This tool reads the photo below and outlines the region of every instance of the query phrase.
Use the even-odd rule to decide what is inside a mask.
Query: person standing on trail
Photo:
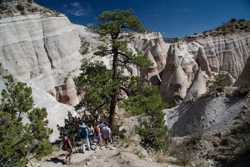
[[[105,123],[105,126],[101,128],[101,131],[102,137],[106,145],[108,145],[109,142],[112,142],[112,133],[110,128],[107,123],[106,125]]]
[[[86,124],[84,123],[83,122],[80,126],[80,136],[83,141],[82,148],[83,153],[84,153],[86,149],[85,147],[86,145],[88,150],[92,149],[90,147],[89,134],[89,130]]]
[[[102,145],[102,139],[101,128],[105,125],[103,123],[99,123],[95,128],[95,137],[97,141],[98,144],[101,145]]]
[[[70,140],[68,136],[66,134],[63,139],[63,145],[62,149],[68,153],[66,154],[65,155],[65,162],[66,164],[70,164],[71,162],[71,158],[73,150],[73,148]]]

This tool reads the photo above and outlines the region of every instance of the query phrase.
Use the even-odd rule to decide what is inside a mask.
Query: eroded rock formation
[[[230,76],[234,82],[241,76],[243,71],[246,67],[247,61],[250,55],[250,48],[249,44],[250,38],[249,33],[245,32],[231,34],[224,36],[222,35],[213,37],[208,36],[208,37],[197,38],[190,42],[185,40],[172,44],[168,51],[166,50],[168,53],[166,57],[166,64],[162,71],[160,69],[161,75],[160,79],[161,81],[161,91],[163,96],[166,100],[170,100],[174,97],[177,97],[183,99],[188,95],[191,96],[196,96],[191,94],[190,90],[197,89],[201,89],[193,87],[201,85],[193,83],[196,77],[197,71],[202,71],[208,77],[200,78],[205,86],[206,81],[213,78],[217,74],[223,72],[227,72]],[[207,91],[202,91],[198,96],[199,97]],[[246,73],[244,75],[246,78]],[[193,88],[191,89],[191,84]]]
[[[77,102],[74,91],[72,88],[73,84],[69,80],[65,82],[65,80],[70,73],[74,73],[80,66],[81,57],[79,52],[80,44],[80,38],[74,26],[65,16],[51,17],[47,17],[40,13],[29,15],[20,15],[13,17],[8,17],[0,19],[0,62],[3,68],[13,75],[17,80],[28,83],[32,87],[35,101],[38,106],[47,108],[49,115],[49,125],[53,128],[54,132],[51,139],[54,141],[58,136],[57,131],[56,124],[61,124],[66,116],[68,111],[73,111],[73,108],[57,102],[55,98],[51,96],[51,91],[56,94],[54,90],[57,86],[64,85],[66,86],[69,99],[68,98],[69,104],[76,104]]]

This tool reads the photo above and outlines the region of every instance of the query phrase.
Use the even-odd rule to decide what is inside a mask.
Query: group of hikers
[[[101,122],[94,127],[89,127],[83,122],[79,124],[78,131],[78,135],[81,142],[80,145],[80,151],[84,154],[86,150],[90,151],[91,150],[95,150],[98,144],[100,146],[106,145],[106,146],[110,143],[112,143],[112,134],[111,129],[108,123],[106,122]],[[65,163],[69,163],[71,162],[71,158],[73,151],[73,144],[71,139],[69,135],[65,134],[64,133],[63,140],[63,144],[62,149],[67,152],[65,156]]]

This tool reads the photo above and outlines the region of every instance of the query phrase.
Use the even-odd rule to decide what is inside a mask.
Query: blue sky
[[[167,37],[179,37],[192,34],[196,32],[200,32],[214,28],[229,20],[231,18],[239,18],[250,19],[250,0],[34,0],[37,2],[48,7],[62,12],[68,16],[72,22],[85,25],[96,23],[96,18],[103,10],[122,9],[127,9],[131,8],[142,21],[146,27],[153,31],[161,32],[163,34]]]

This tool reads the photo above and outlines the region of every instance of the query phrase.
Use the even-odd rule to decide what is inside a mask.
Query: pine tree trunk
[[[118,96],[119,90],[116,89],[118,88],[113,88],[113,94],[111,96],[110,110],[109,117],[109,122],[111,129],[113,129],[115,113],[117,103],[118,99]],[[117,65],[118,61],[118,49],[113,47],[112,49],[113,55],[112,69],[113,73],[112,76],[112,80],[115,82],[117,79],[117,72],[118,68],[117,70],[118,63]],[[114,42],[113,45],[114,47]]]
[[[112,96],[110,107],[109,119],[109,123],[112,130],[113,129],[115,114],[115,113],[117,102],[117,95],[115,92]]]

